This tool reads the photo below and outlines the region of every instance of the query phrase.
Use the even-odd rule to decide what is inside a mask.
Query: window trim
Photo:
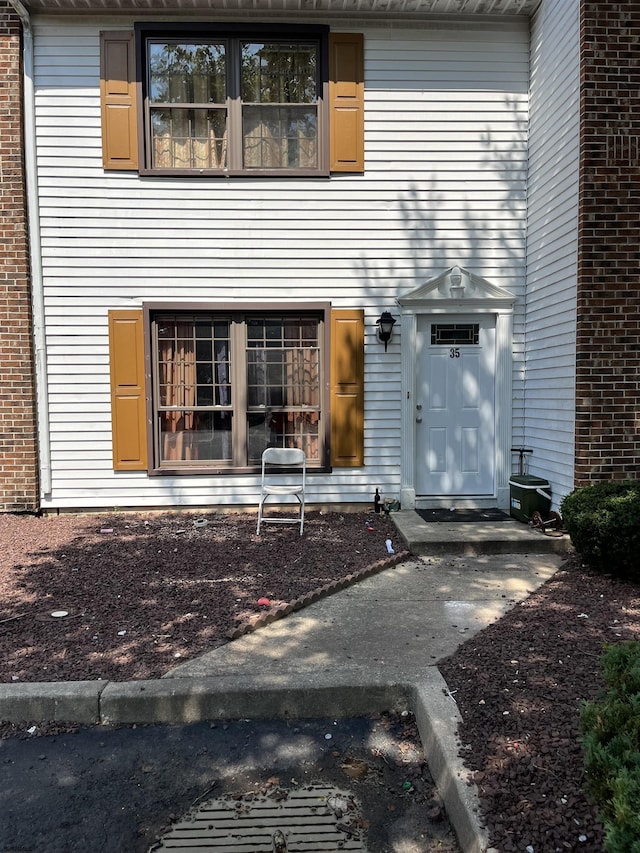
[[[212,464],[196,464],[169,466],[165,463],[161,465],[156,453],[156,440],[154,388],[153,372],[154,362],[152,324],[153,316],[159,313],[209,314],[254,315],[281,317],[287,314],[302,314],[306,313],[318,315],[321,323],[319,341],[321,349],[321,364],[320,403],[323,450],[322,458],[317,462],[307,463],[307,474],[331,472],[331,413],[330,409],[331,331],[331,304],[326,302],[277,302],[271,303],[249,302],[145,302],[142,307],[145,359],[145,381],[148,391],[146,399],[147,431],[147,472],[149,476],[239,475],[260,474],[260,464],[239,466]]]
[[[139,158],[138,173],[142,176],[151,176],[219,178],[293,178],[308,177],[325,178],[330,176],[329,56],[329,25],[207,23],[203,24],[138,22],[134,24],[136,67],[137,124]],[[150,139],[149,104],[147,96],[148,67],[146,45],[147,38],[179,38],[183,36],[202,40],[219,36],[223,39],[253,39],[261,41],[267,38],[313,40],[319,43],[318,84],[318,169],[162,169],[152,168],[150,162]],[[230,127],[230,131],[238,129]]]

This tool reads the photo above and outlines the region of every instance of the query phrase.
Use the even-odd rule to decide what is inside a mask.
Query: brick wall
[[[578,258],[576,452],[575,473],[577,486],[612,479],[640,477],[640,62],[640,4],[635,0],[616,2],[581,0],[581,167]]]
[[[38,468],[31,324],[31,311],[25,190],[23,177],[21,31],[19,20],[5,0],[0,0],[0,511],[32,511],[38,508]]]

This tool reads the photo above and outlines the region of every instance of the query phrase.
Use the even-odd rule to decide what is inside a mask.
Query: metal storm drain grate
[[[151,849],[155,851],[194,851],[199,849],[224,853],[322,853],[342,851],[367,851],[362,841],[363,821],[356,802],[350,793],[320,784],[292,790],[278,789],[265,795],[249,794],[216,798],[203,803],[182,820],[173,825],[172,829]]]

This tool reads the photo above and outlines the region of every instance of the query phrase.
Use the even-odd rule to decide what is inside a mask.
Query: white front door
[[[495,493],[495,437],[496,433],[495,390],[495,314],[471,315],[422,314],[418,315],[415,412],[415,476],[416,498],[490,496]]]

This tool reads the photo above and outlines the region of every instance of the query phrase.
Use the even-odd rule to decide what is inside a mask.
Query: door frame
[[[448,505],[472,499],[490,499],[494,494],[496,478],[495,473],[496,386],[495,377],[495,314],[477,313],[451,315],[427,313],[416,313],[417,333],[415,363],[416,396],[414,400],[415,446],[414,474],[417,504],[421,506],[426,495],[431,500],[440,499]],[[455,317],[455,323],[476,324],[478,336],[476,341],[434,344],[430,336],[434,325],[449,324]],[[444,455],[436,461],[432,456],[431,431],[434,426],[439,427],[436,443]],[[471,372],[466,379],[476,378],[478,383],[462,381],[467,367]],[[472,431],[467,434],[467,444],[463,438],[463,424]],[[463,463],[464,448],[472,455]],[[446,448],[439,444],[446,434]],[[471,462],[474,450],[477,467]],[[476,446],[469,436],[474,434]],[[486,404],[490,409],[490,416],[485,409]],[[434,461],[437,471],[432,470]]]
[[[451,505],[452,499],[417,497],[415,488],[416,444],[415,406],[417,371],[416,361],[418,316],[424,314],[452,318],[464,314],[495,315],[495,432],[494,445],[495,463],[494,496],[466,497],[452,501],[466,506],[497,506],[504,509],[509,507],[509,480],[511,469],[513,330],[513,312],[516,299],[512,293],[483,279],[462,266],[455,266],[397,299],[402,311],[402,332],[401,355],[402,364],[401,461],[401,503],[403,508],[412,509],[432,506]]]

